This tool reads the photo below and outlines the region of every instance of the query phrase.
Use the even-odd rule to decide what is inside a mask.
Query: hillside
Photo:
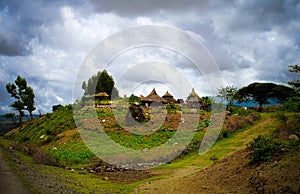
[[[28,189],[35,193],[71,192],[76,193],[97,193],[101,192],[112,193],[206,193],[256,193],[268,192],[287,193],[299,192],[298,184],[300,175],[299,160],[300,162],[299,143],[298,138],[291,139],[291,135],[299,136],[299,114],[283,112],[276,110],[270,112],[258,113],[252,110],[246,110],[239,108],[233,109],[231,115],[227,116],[221,133],[213,148],[203,155],[198,156],[197,151],[205,130],[210,113],[201,113],[197,131],[194,138],[182,155],[168,164],[152,169],[135,171],[116,168],[98,159],[83,143],[74,123],[71,106],[65,106],[36,120],[29,121],[21,127],[9,132],[1,142],[1,147],[9,163],[21,178]],[[124,146],[140,149],[147,147],[159,145],[174,134],[172,128],[172,120],[160,129],[156,135],[145,138],[126,133],[117,133],[120,127],[113,118],[109,109],[103,108],[97,110],[98,119],[106,120],[104,127],[112,138]],[[256,143],[248,144],[262,134],[262,139],[256,139]],[[82,117],[89,124],[88,118]],[[177,118],[175,113],[171,118]],[[248,163],[254,161],[252,165]]]

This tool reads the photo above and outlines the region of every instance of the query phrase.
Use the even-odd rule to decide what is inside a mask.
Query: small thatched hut
[[[193,87],[191,94],[190,92],[190,94],[187,98],[186,102],[185,103],[187,107],[194,108],[199,108],[201,105],[201,101],[202,101],[201,99],[195,91]]]
[[[177,103],[177,101],[178,100],[174,99],[173,95],[172,95],[167,91],[162,97],[164,101],[162,101],[166,104],[173,102],[173,103]]]
[[[163,103],[164,99],[157,94],[155,89],[154,87],[152,91],[148,96],[144,97],[141,97],[141,101],[142,105],[146,106],[146,107],[150,105],[150,104],[154,102],[158,102]]]
[[[94,95],[95,100],[100,100],[98,101],[103,100],[107,100],[109,96],[106,92],[100,92]]]

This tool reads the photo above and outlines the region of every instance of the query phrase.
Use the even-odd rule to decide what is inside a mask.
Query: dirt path
[[[12,170],[6,163],[6,162],[3,157],[1,150],[0,151],[0,193],[7,194],[17,194],[15,193],[22,194],[27,193],[23,187],[20,180],[15,176]]]

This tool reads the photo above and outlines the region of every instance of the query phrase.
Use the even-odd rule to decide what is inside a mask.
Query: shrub
[[[217,139],[217,141],[224,139],[224,138],[228,138],[230,134],[231,133],[227,130],[222,130],[219,135]]]
[[[300,112],[300,97],[296,96],[296,97],[289,98],[284,104],[284,109],[292,112]]]
[[[218,158],[216,155],[214,155],[210,157],[210,160],[215,162],[216,160],[217,162]]]
[[[202,122],[199,122],[197,126],[197,130],[202,130],[209,126],[209,125],[211,121],[210,119],[207,119]]]
[[[172,103],[168,103],[166,106],[167,112],[169,114],[176,113],[177,109],[179,112],[181,110],[180,107],[175,104],[176,103],[170,102]]]
[[[137,96],[133,95],[135,94],[130,94],[132,95],[129,97],[129,104],[133,104],[136,103],[140,104],[140,100],[142,100]]]
[[[280,146],[280,142],[275,140],[272,140],[271,138],[261,135],[256,138],[255,138],[249,143],[250,153],[250,159],[249,164],[255,164],[264,161],[269,161],[272,157],[278,150]]]
[[[254,110],[252,109],[247,109],[249,108],[246,109],[242,107],[236,106],[230,106],[228,109],[228,110],[231,114],[232,115],[246,116],[249,115],[249,114],[254,112]]]

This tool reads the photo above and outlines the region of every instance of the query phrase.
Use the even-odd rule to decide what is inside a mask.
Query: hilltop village
[[[158,95],[154,87],[150,94],[145,97],[141,95],[140,98],[141,105],[147,107],[153,103],[159,103],[168,104],[172,103],[188,107],[193,108],[201,108],[203,104],[203,99],[198,96],[193,87],[192,91],[187,98],[185,102],[183,99],[175,99],[174,96],[167,91],[162,97]]]
[[[170,104],[175,104],[179,106],[187,107],[192,108],[198,108],[203,109],[207,108],[207,103],[210,99],[207,97],[199,97],[194,88],[192,90],[185,101],[182,99],[175,99],[173,95],[168,91],[163,95],[162,96],[158,95],[155,88],[153,88],[153,90],[146,96],[140,95],[140,97],[134,96],[133,93],[129,99],[129,103],[130,103],[130,101],[136,102],[136,104],[143,106],[147,108],[151,105],[154,106],[152,105],[158,104],[156,105],[163,104],[165,105]],[[84,96],[82,99],[82,106],[89,105],[88,101],[89,102],[94,101],[96,107],[100,107],[104,105],[110,105],[109,100],[109,95],[105,92],[99,92],[99,93],[89,96]],[[135,97],[134,101],[130,99],[131,97]]]

